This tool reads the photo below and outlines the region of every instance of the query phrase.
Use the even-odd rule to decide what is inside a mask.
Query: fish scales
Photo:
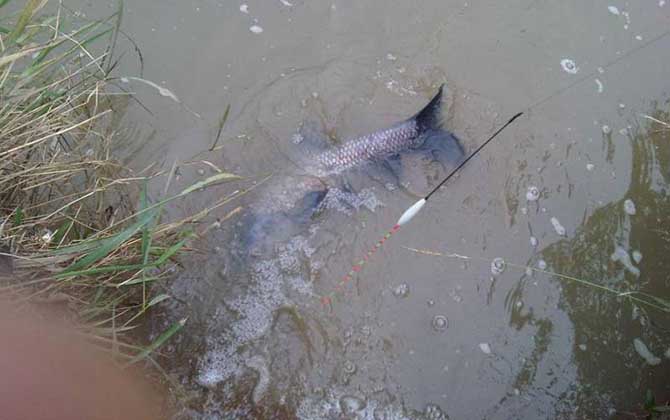
[[[420,132],[418,124],[415,120],[409,120],[396,125],[390,128],[382,130],[347,141],[339,148],[325,152],[316,158],[319,168],[316,172],[320,175],[331,175],[340,173],[364,162],[382,159],[417,145],[420,141]]]

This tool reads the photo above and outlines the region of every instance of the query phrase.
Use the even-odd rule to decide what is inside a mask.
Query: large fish
[[[324,136],[309,134],[298,134],[295,142],[305,147],[298,147],[299,159],[299,164],[308,174],[319,177],[337,175],[347,170],[370,162],[383,161],[403,152],[421,149],[435,153],[441,151],[448,154],[437,159],[445,158],[452,161],[462,157],[463,151],[459,141],[449,132],[444,129],[442,121],[442,105],[444,84],[428,104],[414,116],[391,127],[345,141],[340,147],[324,150]]]
[[[372,164],[380,165],[381,169],[396,174],[403,171],[401,156],[416,154],[436,161],[442,164],[457,164],[463,156],[463,150],[457,138],[444,128],[442,116],[443,85],[429,103],[414,116],[387,128],[343,142],[339,147],[329,147],[329,142],[324,133],[306,130],[296,135],[292,151],[289,156],[299,169],[299,173],[280,179],[267,189],[256,206],[248,234],[249,246],[258,250],[293,235],[309,221],[332,183],[332,179],[354,168]]]

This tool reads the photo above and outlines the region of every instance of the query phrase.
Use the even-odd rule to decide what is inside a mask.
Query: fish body
[[[338,147],[329,147],[329,142],[320,131],[300,133],[292,153],[293,161],[300,169],[299,173],[280,178],[267,188],[264,195],[256,206],[250,222],[244,224],[250,227],[247,235],[249,249],[258,251],[270,247],[275,243],[296,235],[312,218],[322,201],[327,195],[331,179],[348,171],[374,162],[383,163],[392,172],[404,170],[401,157],[415,153],[440,162],[447,161],[452,164],[463,158],[463,150],[457,138],[443,128],[441,114],[443,86],[425,107],[411,118],[384,129],[345,141]]]
[[[391,127],[345,141],[341,146],[323,151],[305,150],[298,151],[303,154],[300,159],[302,168],[310,175],[321,177],[336,175],[363,164],[375,161],[381,161],[402,152],[420,148],[427,139],[433,137],[442,137],[444,141],[452,144],[461,155],[462,149],[457,139],[443,128],[441,117],[441,112],[443,93],[442,85],[434,98],[416,115]],[[314,139],[309,139],[302,136],[303,141],[314,143]]]
[[[327,176],[339,174],[363,163],[382,159],[418,145],[421,141],[419,127],[415,119],[411,119],[382,130],[349,140],[340,147],[333,150],[326,151],[316,157],[316,166],[310,169],[314,175]]]

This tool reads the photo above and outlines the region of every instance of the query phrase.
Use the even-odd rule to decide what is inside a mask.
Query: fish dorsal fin
[[[437,93],[425,107],[414,116],[419,126],[419,130],[422,131],[438,129],[442,129],[442,107],[443,93],[445,85],[442,83]]]

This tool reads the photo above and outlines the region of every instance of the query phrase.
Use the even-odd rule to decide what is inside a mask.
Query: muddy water
[[[132,79],[129,86],[154,116],[133,105],[125,123],[143,142],[134,162],[160,161],[167,168],[180,161],[176,189],[213,172],[212,165],[250,177],[239,184],[207,191],[182,206],[184,212],[198,209],[272,172],[273,180],[237,201],[245,210],[199,243],[200,252],[184,262],[185,271],[168,289],[175,299],[155,321],[157,332],[178,317],[189,315],[188,328],[165,349],[165,363],[180,385],[185,417],[202,418],[607,418],[639,413],[647,388],[662,402],[670,398],[668,318],[660,312],[579,283],[513,265],[540,267],[623,291],[638,290],[669,298],[670,202],[670,135],[641,114],[667,120],[670,36],[653,40],[670,27],[670,6],[656,0],[640,2],[446,1],[409,2],[273,1],[240,3],[209,0],[181,2],[127,1],[123,26],[142,50],[143,76],[178,95],[181,104]],[[420,217],[392,238],[350,285],[335,294],[329,308],[321,305],[319,296],[333,292],[350,267],[435,180],[414,170],[399,188],[374,175],[355,173],[347,179],[355,191],[319,214],[308,229],[293,229],[259,258],[248,258],[244,240],[248,217],[265,197],[284,197],[302,181],[282,181],[291,170],[290,140],[302,120],[319,120],[334,141],[383,127],[415,113],[445,80],[449,89],[448,124],[469,151],[516,111],[527,112],[425,208]],[[141,69],[127,41],[122,42],[128,54],[120,72],[137,77]],[[215,152],[204,152],[215,140],[219,121],[229,103],[232,110]],[[114,8],[98,4],[79,8],[89,17]],[[508,265],[494,275],[492,261],[500,256]],[[406,248],[425,249],[442,256],[414,252]],[[221,218],[233,207],[224,207],[216,215]]]

